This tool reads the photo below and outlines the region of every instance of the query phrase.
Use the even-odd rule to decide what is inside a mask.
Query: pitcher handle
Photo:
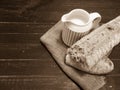
[[[99,25],[100,20],[101,22],[101,15],[99,13],[95,12],[90,14],[90,18],[93,23],[92,29],[93,28],[94,29],[98,27]]]

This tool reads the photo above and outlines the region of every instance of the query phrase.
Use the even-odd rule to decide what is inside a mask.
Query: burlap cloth
[[[40,39],[42,43],[46,46],[48,50],[51,54],[58,65],[61,67],[62,71],[64,71],[64,74],[65,72],[67,76],[68,74],[68,77],[78,84],[82,89],[83,87],[83,90],[100,90],[98,89],[105,85],[106,81],[105,83],[105,76],[101,76],[88,74],[84,72],[80,71],[77,70],[65,64],[64,62],[67,48],[68,48],[63,42],[61,39],[61,32],[64,27],[63,28],[63,23],[60,21],[55,25],[43,35]]]

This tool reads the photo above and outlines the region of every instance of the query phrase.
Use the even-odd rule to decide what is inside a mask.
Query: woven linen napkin
[[[62,71],[65,71],[63,72],[67,74],[66,75],[75,82],[84,90],[100,90],[98,89],[104,86],[106,82],[105,81],[105,76],[92,75],[81,71],[75,69],[69,66],[64,63],[65,59],[66,52],[68,47],[64,44],[61,38],[61,33],[63,28],[64,29],[63,23],[60,21],[55,25],[43,35],[40,39],[42,43],[46,46],[48,50],[51,54],[58,65],[61,67]]]

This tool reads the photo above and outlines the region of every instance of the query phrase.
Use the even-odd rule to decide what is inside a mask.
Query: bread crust
[[[81,39],[79,40],[74,44],[67,50],[66,60],[66,64],[70,65],[80,70],[88,72],[94,74],[105,74],[111,72],[114,68],[113,62],[108,58],[107,59],[107,55],[113,48],[115,46],[120,42],[120,16],[101,26],[95,30],[93,31],[89,34],[85,36]]]

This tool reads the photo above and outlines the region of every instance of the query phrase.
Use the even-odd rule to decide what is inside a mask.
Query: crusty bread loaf
[[[80,70],[86,71],[90,73],[97,74],[104,74],[112,71],[114,67],[114,66],[111,60],[109,60],[106,56],[113,48],[115,46],[120,42],[120,16],[113,20],[101,26],[84,37],[80,40],[78,41],[67,50],[66,60],[66,64],[70,65]]]
[[[66,58],[66,63],[71,66],[72,66],[77,69],[80,70],[93,74],[105,74],[110,72],[114,69],[114,65],[112,61],[108,58],[107,57],[103,57],[102,59],[97,62],[95,62],[97,63],[93,65],[89,64],[92,62],[87,62],[87,60],[82,62],[83,61],[79,62],[74,60],[76,59],[72,59],[72,61],[70,55],[67,55]]]

